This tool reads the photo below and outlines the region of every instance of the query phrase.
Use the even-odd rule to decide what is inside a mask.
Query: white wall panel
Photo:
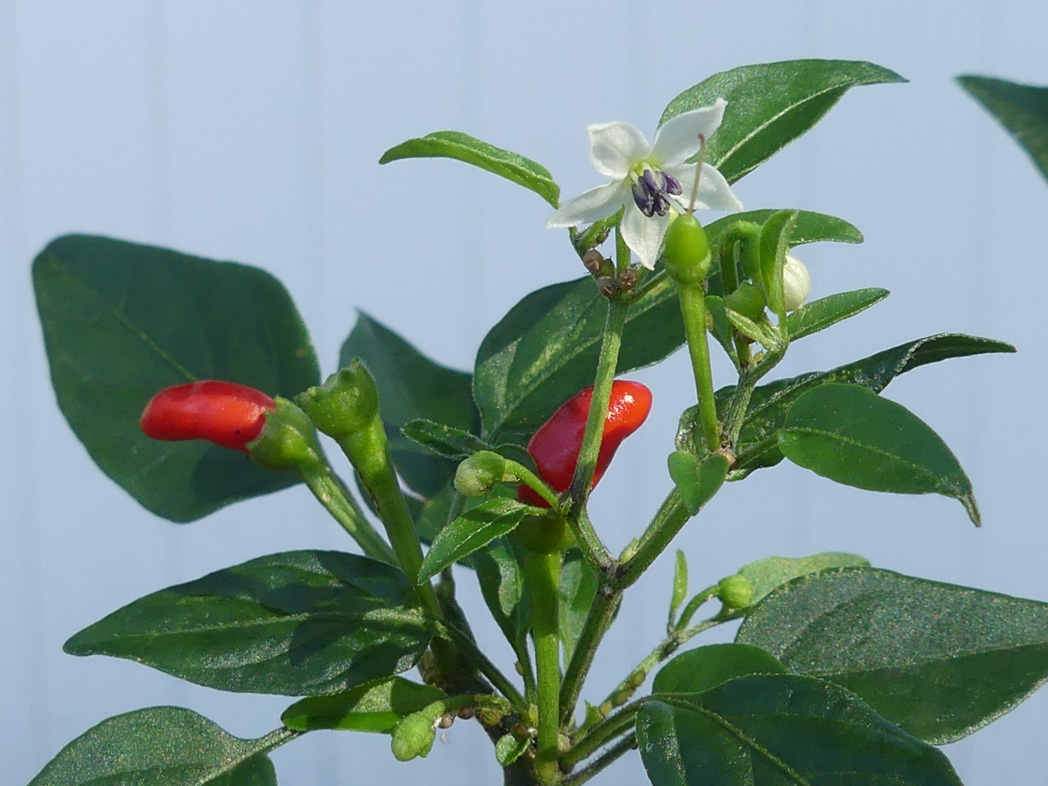
[[[950,80],[960,72],[992,73],[1021,81],[1048,83],[1047,6],[1015,0],[760,3],[536,2],[217,2],[0,0],[0,363],[6,383],[0,387],[0,636],[3,782],[24,784],[69,740],[104,717],[149,704],[184,703],[244,737],[275,727],[284,699],[232,696],[190,686],[128,662],[64,656],[60,644],[77,629],[142,594],[272,550],[344,544],[300,489],[236,506],[193,525],[174,526],[149,515],[94,469],[54,405],[29,283],[30,259],[54,236],[75,230],[107,234],[260,265],[285,280],[312,331],[326,372],[361,307],[439,360],[466,369],[484,332],[528,290],[580,274],[563,236],[543,229],[548,208],[531,194],[453,162],[429,160],[376,165],[381,152],[404,139],[444,128],[460,129],[543,162],[569,195],[599,182],[586,157],[585,124],[624,118],[651,132],[666,101],[709,74],[741,64],[804,57],[868,59],[901,72],[911,84],[857,88],[816,129],[736,186],[747,207],[801,207],[853,220],[867,234],[864,246],[806,248],[815,296],[862,286],[886,286],[894,296],[861,318],[794,347],[783,373],[836,364],[921,335],[952,329],[1014,341],[1021,355],[953,361],[905,376],[888,391],[943,434],[974,480],[987,525],[975,532],[952,500],[866,495],[784,465],[725,491],[681,538],[699,583],[761,556],[836,549],[862,552],[883,568],[1032,597],[1048,598],[1043,564],[1048,544],[1041,503],[1045,349],[1042,326],[1048,273],[1042,246],[1048,187],[1009,138]],[[319,734],[276,753],[282,784],[344,783],[498,777],[486,743],[476,729],[460,724],[426,762],[397,765],[384,739]],[[609,472],[593,505],[607,539],[620,547],[633,536],[669,486],[663,465],[678,413],[691,402],[685,359],[637,375],[657,389],[654,415]],[[1042,779],[1035,747],[1048,720],[1048,697],[1038,696],[979,735],[947,749],[969,786]],[[594,695],[610,687],[659,637],[668,579],[651,577],[628,599],[594,677]],[[636,756],[597,782],[623,785],[644,779]],[[480,610],[476,591],[467,577],[460,583],[473,610]],[[497,647],[493,625],[480,630]]]

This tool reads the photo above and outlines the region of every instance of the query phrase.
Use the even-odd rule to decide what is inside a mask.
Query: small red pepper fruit
[[[253,388],[225,381],[207,380],[166,388],[155,395],[146,406],[140,418],[142,432],[153,439],[169,441],[204,439],[219,445],[244,452],[248,443],[257,438],[265,422],[265,412],[277,409],[277,403],[267,395]]]
[[[534,434],[528,443],[527,450],[535,462],[539,476],[558,493],[566,491],[571,484],[580,451],[593,392],[592,386],[579,392],[562,405]],[[613,384],[601,442],[591,488],[599,481],[622,441],[637,430],[646,420],[652,406],[652,392],[644,385],[634,381],[616,380]],[[518,487],[518,499],[538,507],[549,507],[545,501],[527,485]]]

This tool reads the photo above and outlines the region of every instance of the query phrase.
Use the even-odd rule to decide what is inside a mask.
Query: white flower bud
[[[810,287],[810,275],[805,265],[794,257],[787,255],[783,269],[783,292],[786,312],[791,312],[801,307],[807,298]]]

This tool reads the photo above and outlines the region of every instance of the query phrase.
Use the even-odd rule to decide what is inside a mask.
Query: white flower
[[[586,191],[565,203],[547,221],[547,228],[573,227],[594,222],[612,215],[625,206],[620,228],[624,241],[643,266],[653,270],[668,226],[673,217],[673,201],[682,212],[688,208],[698,168],[688,161],[721,124],[727,101],[718,98],[712,105],[680,114],[667,122],[657,131],[653,145],[649,146],[643,134],[631,124],[617,122],[588,126],[591,162],[598,173],[612,178],[611,182]],[[742,206],[719,171],[710,164],[703,163],[695,206],[702,209],[741,210]]]
[[[808,296],[810,288],[810,275],[805,265],[800,260],[786,254],[783,270],[783,293],[786,312],[793,311],[803,306]]]

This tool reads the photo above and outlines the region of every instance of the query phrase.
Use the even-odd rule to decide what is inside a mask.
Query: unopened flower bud
[[[736,574],[723,579],[718,583],[717,592],[718,597],[726,607],[734,609],[747,609],[753,602],[754,587],[751,581],[742,575]]]
[[[513,476],[507,476],[506,469],[506,460],[499,454],[489,451],[481,451],[473,454],[459,464],[455,476],[454,483],[456,490],[464,496],[472,498],[484,496],[490,492],[494,485],[505,480],[513,480]]]
[[[803,306],[808,296],[810,288],[810,275],[805,265],[794,257],[786,255],[783,271],[783,291],[785,308],[787,312],[793,311]]]
[[[404,717],[399,721],[394,729],[391,742],[391,747],[394,757],[400,761],[408,761],[417,757],[426,757],[432,749],[435,739],[437,725],[443,713],[437,712],[436,717],[428,708]]]
[[[599,273],[602,269],[605,261],[603,255],[595,249],[590,249],[582,256],[582,261],[585,267],[590,273],[595,275]]]

